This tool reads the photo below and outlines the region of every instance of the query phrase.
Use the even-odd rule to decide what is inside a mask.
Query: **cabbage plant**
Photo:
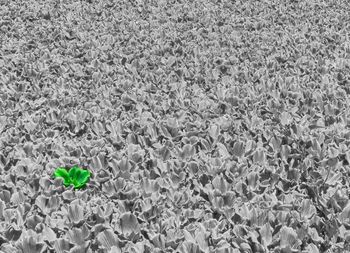
[[[75,189],[79,189],[85,186],[88,181],[89,181],[91,174],[90,170],[85,170],[80,168],[77,166],[73,166],[73,167],[68,170],[68,169],[61,167],[57,168],[54,173],[54,178],[61,178],[63,179],[63,183],[67,188],[71,185],[73,185]]]

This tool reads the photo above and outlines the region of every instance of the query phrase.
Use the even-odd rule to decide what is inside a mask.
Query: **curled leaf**
[[[91,175],[91,172],[87,170],[82,169],[77,166],[73,166],[69,171],[67,169],[63,168],[57,168],[54,173],[54,178],[62,178],[63,180],[64,185],[67,187],[73,184],[75,189],[79,189],[85,186],[87,182],[88,182]]]
[[[82,187],[86,184],[90,177],[90,172],[87,170],[83,170],[76,166],[74,166],[74,167],[70,169],[69,174],[71,182],[75,187],[77,189]]]
[[[57,168],[54,173],[54,178],[62,178],[63,180],[63,182],[65,186],[69,186],[71,182],[70,181],[70,177],[67,170],[64,168]]]

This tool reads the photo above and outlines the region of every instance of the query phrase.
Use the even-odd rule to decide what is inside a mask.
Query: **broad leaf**
[[[71,184],[70,177],[67,170],[64,168],[57,168],[54,173],[54,178],[62,178],[63,180],[63,182],[65,186],[69,186]]]
[[[74,186],[77,189],[82,187],[86,184],[90,177],[90,172],[87,170],[83,170],[78,167],[79,166],[75,166],[70,169],[69,174],[71,182]]]
[[[68,172],[67,169],[63,168],[59,168],[55,170],[54,177],[58,177],[62,178],[64,181],[64,185],[67,187],[72,184],[73,184],[75,189],[83,188],[88,181],[91,175],[90,171],[81,169],[77,166],[73,166]]]

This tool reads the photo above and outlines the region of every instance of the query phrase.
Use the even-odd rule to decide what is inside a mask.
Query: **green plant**
[[[62,178],[63,180],[63,184],[67,187],[74,184],[74,188],[77,189],[84,187],[89,180],[91,175],[91,172],[87,170],[82,169],[77,166],[74,166],[68,170],[66,168],[60,167],[55,170],[54,174],[54,178]]]

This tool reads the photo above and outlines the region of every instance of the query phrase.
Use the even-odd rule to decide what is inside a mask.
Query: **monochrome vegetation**
[[[350,24],[350,2],[337,0],[263,0],[117,0],[0,0],[0,252],[9,253],[19,252],[26,253],[52,252],[61,253],[177,252],[181,253],[298,252],[350,252],[350,147]]]

